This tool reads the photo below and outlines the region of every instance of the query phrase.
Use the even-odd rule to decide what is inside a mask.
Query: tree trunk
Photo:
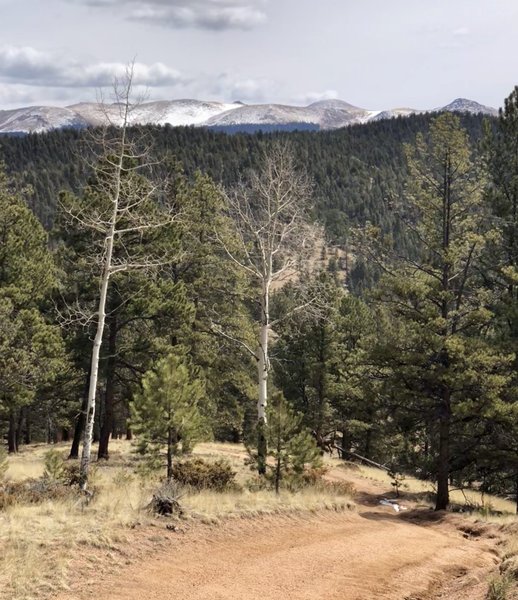
[[[31,426],[31,424],[30,413],[27,413],[25,422],[24,443],[27,445],[32,443]]]
[[[280,492],[281,468],[281,460],[280,451],[278,454],[276,467],[275,484],[275,491],[278,496]]]
[[[173,429],[169,426],[168,433],[167,456],[167,481],[171,481],[173,477],[172,462],[173,458],[173,454],[174,438]]]
[[[18,423],[16,429],[16,450],[17,452],[21,444],[22,438],[23,427],[26,419],[25,420],[26,411],[26,407],[22,407],[19,413],[18,419]]]
[[[9,413],[9,425],[7,441],[8,441],[8,451],[10,454],[18,452],[17,439],[17,422],[16,415],[14,409],[11,409]]]
[[[115,306],[111,302],[111,312],[109,322],[108,355],[106,371],[106,385],[104,409],[104,419],[100,433],[98,453],[98,459],[109,459],[109,440],[113,429],[114,421],[115,374],[117,358],[116,357],[118,328],[116,310]]]
[[[83,433],[88,402],[88,395],[90,374],[90,370],[86,377],[85,388],[80,411],[75,426],[73,439],[68,459],[78,459],[79,455],[79,449],[81,438]]]
[[[451,176],[452,170],[450,152],[448,151],[444,164],[443,199],[442,220],[442,248],[444,253],[442,269],[442,286],[443,298],[441,308],[441,315],[445,325],[442,333],[444,344],[440,360],[445,373],[447,374],[450,364],[446,343],[449,334],[450,310],[448,296],[450,289],[450,265],[446,257],[450,247],[451,209]],[[450,390],[445,386],[441,405],[439,409],[439,447],[437,469],[437,494],[435,510],[446,510],[449,502],[450,448],[449,449],[450,437],[451,403]],[[455,326],[451,326],[452,334]]]
[[[449,460],[450,448],[449,450],[450,436],[450,426],[451,416],[449,403],[442,408],[442,412],[439,423],[439,451],[437,471],[437,494],[435,510],[446,510],[449,503],[449,473],[450,469]]]
[[[267,422],[266,407],[267,409],[268,391],[269,357],[268,353],[269,315],[269,286],[267,283],[263,289],[261,308],[262,313],[261,318],[260,341],[257,352],[258,374],[258,401],[257,408],[258,412],[257,433],[258,465],[258,473],[263,476],[266,472],[267,446],[267,442],[265,433],[265,429]]]
[[[109,232],[106,238],[106,247],[98,308],[98,318],[97,329],[92,351],[90,377],[83,448],[80,466],[80,473],[81,489],[86,490],[87,486],[94,430],[96,397],[100,351],[103,337],[106,315],[106,305],[107,293],[110,276],[114,241],[115,227],[117,219],[118,201],[118,194],[120,194],[120,174],[122,167],[122,154],[121,154],[118,173],[119,181],[119,188],[118,193],[114,201]]]

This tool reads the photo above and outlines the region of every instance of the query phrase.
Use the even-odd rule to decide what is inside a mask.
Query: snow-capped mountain
[[[174,100],[172,101],[164,101],[146,102],[134,108],[129,115],[130,122],[134,124],[155,124],[160,125],[169,124],[173,126],[201,125],[214,116],[241,106],[241,104],[228,104],[216,102],[209,102],[194,100]],[[80,103],[66,108],[75,111],[90,124],[99,125],[108,121],[115,125],[121,124],[123,117],[120,105],[112,104],[101,106],[95,103]]]
[[[226,128],[230,127],[235,128],[242,126],[290,126],[294,128],[298,125],[314,126],[315,129],[334,129],[369,120],[378,111],[371,111],[353,106],[341,100],[324,100],[302,107],[276,104],[242,105],[210,118],[205,125],[211,127]]]
[[[457,98],[449,104],[443,107],[436,109],[438,111],[461,112],[466,113],[477,114],[481,113],[495,116],[498,114],[498,110],[468,99],[461,98]]]
[[[52,129],[69,128],[86,128],[90,123],[75,111],[68,108],[64,108],[43,106],[33,106],[19,109],[0,111],[0,133],[20,134],[37,133],[44,132]]]
[[[147,102],[136,107],[130,114],[130,122],[134,124],[150,124],[178,126],[199,126],[229,131],[247,131],[285,129],[310,129],[321,130],[342,128],[349,125],[425,112],[452,111],[493,115],[497,114],[496,110],[473,101],[459,98],[445,106],[427,111],[408,108],[399,108],[384,110],[369,110],[351,105],[341,100],[326,100],[315,102],[305,107],[276,104],[265,104],[247,105],[240,102],[231,103],[211,102],[187,99],[182,100]],[[122,121],[121,107],[117,104],[99,105],[95,103],[80,103],[66,107],[38,106],[0,111],[0,134],[24,134],[45,132],[53,129],[74,128],[84,128],[109,123],[117,125]]]

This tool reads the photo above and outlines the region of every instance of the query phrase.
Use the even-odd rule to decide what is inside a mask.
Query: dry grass
[[[250,517],[292,512],[315,512],[321,510],[334,510],[339,511],[353,509],[354,505],[350,497],[335,494],[309,488],[295,494],[283,492],[277,496],[270,491],[248,492],[250,491],[220,493],[205,491],[189,496],[182,502],[193,518],[200,518],[205,522],[218,522],[221,518],[234,517]]]
[[[85,546],[110,550],[129,537],[133,526],[151,524],[155,519],[145,510],[158,483],[153,479],[143,479],[135,475],[133,468],[136,461],[129,442],[112,441],[110,461],[102,464],[95,470],[92,485],[97,491],[93,499],[87,506],[80,497],[34,505],[13,505],[0,513],[0,599],[30,600],[43,598],[55,590],[66,588],[68,577],[67,567],[70,559],[81,548]],[[283,493],[278,496],[268,491],[251,492],[244,490],[221,493],[206,491],[186,495],[181,501],[189,519],[200,519],[205,522],[218,522],[221,518],[244,517],[294,511],[341,510],[353,508],[351,498],[325,490],[305,490],[297,494]],[[44,455],[50,447],[43,445],[27,448],[17,456],[9,457],[8,477],[15,481],[42,476],[44,469]],[[237,472],[237,482],[243,484],[252,474],[244,462],[246,453],[243,447],[230,444],[200,444],[194,454],[207,459],[226,458]],[[68,445],[55,446],[66,456]]]
[[[506,514],[500,519],[502,522],[506,520],[511,521],[515,521],[516,505],[514,502],[506,500],[500,497],[482,493],[475,490],[465,490],[451,489],[450,494],[450,500],[452,504],[463,506],[470,506],[482,508],[483,512],[489,515],[494,511]],[[431,494],[435,493],[435,486],[430,482],[410,477],[406,477],[403,481],[401,487],[401,493],[418,494]],[[389,489],[392,488],[391,484],[392,480],[386,471],[368,466],[358,465],[358,473],[363,477],[369,480],[381,483]],[[340,468],[341,462],[337,459],[333,459],[329,462],[334,466]],[[492,520],[498,520],[498,516],[492,515]]]
[[[108,549],[124,539],[128,532],[128,527],[148,519],[143,509],[149,500],[150,490],[135,478],[118,478],[115,472],[106,476],[103,472],[97,476],[96,486],[100,491],[87,507],[81,498],[33,505],[14,505],[0,513],[0,598],[25,599],[41,598],[47,593],[66,586],[67,576],[67,564],[75,549],[85,545]]]
[[[96,470],[93,483],[98,492],[88,506],[78,498],[35,505],[14,505],[0,513],[0,599],[21,600],[41,599],[54,590],[66,587],[68,578],[67,567],[70,559],[79,549],[88,546],[109,551],[131,537],[131,527],[139,524],[145,526],[153,523],[154,519],[145,509],[156,486],[156,480],[139,478],[134,471],[136,460],[129,442],[113,441],[111,447],[111,459]],[[187,494],[181,501],[187,513],[187,518],[213,523],[230,517],[248,517],[297,511],[340,510],[352,509],[354,505],[350,497],[339,494],[331,487],[316,489],[310,488],[295,494],[284,492],[278,496],[268,491],[230,491],[222,493],[207,491]],[[246,450],[240,445],[207,443],[198,445],[194,454],[208,460],[226,458],[237,473],[236,482],[242,486],[251,475],[250,469],[245,465]],[[42,476],[44,468],[44,455],[49,446],[37,445],[26,449],[17,456],[9,457],[8,477],[16,481]],[[352,479],[378,483],[381,489],[391,490],[391,480],[386,472],[371,467],[357,466],[351,471]],[[403,493],[412,494],[431,493],[433,489],[430,483],[408,478],[403,483]],[[514,513],[514,503],[486,495],[483,500],[495,509],[507,513]],[[326,459],[331,474],[343,474],[339,479],[349,479],[343,463],[337,459]],[[499,517],[484,516],[507,527],[516,522],[515,516],[509,515]],[[518,541],[515,536],[510,536],[506,554],[512,556],[518,554]],[[482,504],[482,496],[476,492],[466,492],[469,502]],[[464,497],[459,492],[452,492],[452,502],[464,503]],[[56,446],[66,456],[68,445]]]

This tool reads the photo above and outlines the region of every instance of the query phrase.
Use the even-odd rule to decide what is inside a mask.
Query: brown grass
[[[494,495],[484,494],[475,490],[459,490],[454,488],[450,490],[450,500],[452,504],[460,506],[473,507],[480,507],[483,513],[488,515],[487,518],[496,522],[511,521],[515,521],[516,504],[513,502]],[[402,496],[406,493],[415,494],[435,494],[435,486],[430,482],[410,477],[406,477],[403,481],[401,488]],[[392,488],[391,484],[392,480],[386,471],[368,466],[358,465],[357,472],[363,477],[369,480],[383,484],[388,489]],[[342,468],[343,462],[337,459],[330,459],[328,463],[334,468]],[[492,513],[494,510],[506,514],[500,519]]]
[[[14,505],[0,512],[0,599],[27,600],[40,599],[59,589],[65,589],[69,580],[68,565],[71,557],[85,547],[99,548],[109,551],[130,537],[132,527],[151,525],[156,520],[146,509],[158,481],[153,477],[143,479],[134,473],[136,461],[129,442],[113,441],[110,460],[96,468],[92,483],[97,493],[88,505],[78,496],[67,500],[31,505]],[[242,491],[214,492],[209,490],[187,494],[181,501],[189,520],[199,519],[205,522],[216,522],[228,517],[249,517],[298,511],[339,510],[352,509],[354,505],[351,498],[327,489],[308,489],[296,494],[284,492],[278,496],[269,491],[249,492],[244,487]],[[50,447],[43,445],[27,447],[18,455],[9,458],[8,478],[18,481],[41,476],[44,470],[44,454]],[[252,474],[244,462],[246,453],[243,447],[230,444],[200,444],[194,453],[208,460],[225,457],[237,472],[237,480],[242,486]],[[68,445],[54,446],[66,456]]]

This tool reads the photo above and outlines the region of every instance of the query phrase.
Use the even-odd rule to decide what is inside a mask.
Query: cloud
[[[304,104],[309,104],[320,101],[325,100],[333,100],[339,98],[339,93],[335,90],[326,90],[322,92],[309,92],[303,95],[296,98],[297,102]]]
[[[218,31],[222,30],[237,29],[248,30],[266,22],[267,18],[263,8],[264,0],[67,0],[82,3],[95,8],[112,8],[119,11],[123,8],[126,19],[174,28],[198,28]]]
[[[458,37],[466,36],[470,34],[470,30],[466,27],[460,27],[455,30],[451,33],[455,36]]]
[[[126,72],[127,65],[119,62],[83,62],[70,58],[63,58],[31,47],[9,46],[0,46],[0,107],[34,104],[60,104],[92,99],[95,90],[101,88],[111,89],[115,78],[122,78]],[[135,62],[132,83],[134,94],[150,100],[155,99],[190,97],[228,101],[240,100],[246,103],[270,102],[279,95],[280,86],[278,82],[264,77],[255,78],[226,73],[201,73],[188,78],[176,70],[160,62],[149,64]]]
[[[230,101],[241,101],[247,103],[259,103],[265,101],[270,101],[275,97],[279,87],[276,81],[268,78],[245,78],[233,76],[223,73],[216,77],[215,81],[210,87],[212,94]]]
[[[31,47],[3,46],[0,50],[0,81],[35,86],[70,88],[83,87],[87,88],[112,86],[114,78],[124,76],[127,66],[122,63],[102,63],[86,64],[70,60],[60,60],[51,54],[39,51]],[[186,81],[179,72],[159,62],[149,65],[136,62],[134,66],[133,83],[136,86],[160,87],[177,85]]]

